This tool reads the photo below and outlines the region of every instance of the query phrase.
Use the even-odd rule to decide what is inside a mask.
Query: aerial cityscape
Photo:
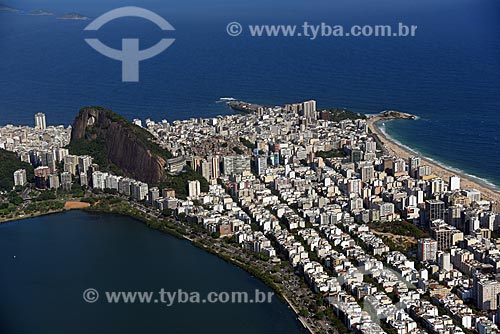
[[[314,0],[268,0],[108,1],[0,0],[0,334],[106,333],[307,334],[500,334],[500,42],[499,0]]]
[[[232,107],[246,112],[206,119],[198,118],[174,122],[143,120],[125,121],[112,111],[97,107],[83,108],[72,126],[47,126],[46,114],[36,113],[34,127],[8,125],[0,128],[0,148],[12,153],[28,167],[11,171],[14,191],[4,191],[1,220],[5,221],[73,209],[128,213],[140,216],[150,226],[199,243],[205,248],[252,272],[269,284],[294,310],[305,328],[312,333],[355,331],[363,333],[491,333],[497,330],[499,283],[495,278],[500,266],[500,254],[495,236],[500,224],[500,195],[462,177],[435,166],[418,156],[397,156],[401,151],[377,130],[377,123],[397,117],[412,122],[413,116],[395,111],[367,116],[343,110],[317,110],[315,100],[275,107],[229,102]],[[131,164],[121,163],[114,138],[125,126],[151,135],[148,141],[169,152],[168,159],[157,158],[166,173],[142,169],[146,160],[130,154],[142,150],[129,146],[124,150]],[[87,150],[102,138],[107,149],[107,163],[96,164],[97,157],[77,154],[72,149],[82,137]],[[105,137],[99,138],[101,127],[107,127]],[[257,254],[250,265],[249,254]]]

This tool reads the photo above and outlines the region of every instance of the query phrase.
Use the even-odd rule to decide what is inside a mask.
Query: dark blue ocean
[[[215,103],[222,96],[272,105],[315,98],[319,107],[346,107],[360,112],[373,113],[386,109],[396,109],[420,116],[416,122],[388,122],[385,129],[392,137],[434,159],[494,183],[500,187],[500,33],[500,2],[496,0],[378,0],[255,1],[205,0],[167,1],[162,0],[122,1],[11,0],[6,4],[26,11],[41,8],[53,11],[58,15],[73,11],[94,18],[111,9],[126,5],[141,6],[156,12],[168,20],[177,30],[165,34],[152,24],[139,19],[122,19],[107,24],[98,32],[84,32],[83,28],[90,22],[63,21],[50,17],[31,16],[21,13],[0,13],[0,123],[33,124],[33,113],[45,111],[49,124],[70,124],[79,108],[86,105],[103,105],[131,118],[182,119],[193,117],[208,117],[230,112],[224,105]],[[246,24],[317,24],[322,23],[352,25],[404,23],[418,25],[417,36],[412,38],[286,38],[251,38],[246,30],[239,38],[226,35],[226,26],[231,20]],[[123,37],[141,38],[141,47],[146,48],[166,35],[177,40],[164,54],[140,63],[140,83],[121,83],[121,63],[102,56],[88,46],[82,39],[95,36],[112,47],[119,48]]]

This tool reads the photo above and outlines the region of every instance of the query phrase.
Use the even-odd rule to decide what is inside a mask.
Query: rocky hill
[[[166,159],[170,158],[170,153],[153,142],[153,136],[146,130],[135,125],[123,117],[109,110],[99,107],[87,107],[81,109],[73,124],[71,138],[69,147],[71,154],[83,155],[87,154],[94,157],[94,162],[100,165],[101,169],[109,171],[115,174],[127,176],[151,184],[156,184],[164,180]]]

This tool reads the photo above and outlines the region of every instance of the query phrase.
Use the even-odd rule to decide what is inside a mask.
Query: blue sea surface
[[[231,112],[225,105],[214,103],[221,97],[231,97],[252,102],[275,105],[315,98],[319,107],[345,107],[359,112],[374,113],[387,109],[394,109],[418,115],[421,119],[411,122],[388,122],[385,129],[392,137],[430,157],[500,186],[500,155],[499,151],[500,106],[500,3],[496,0],[383,0],[377,1],[359,0],[271,1],[257,0],[252,2],[189,0],[181,2],[153,0],[135,1],[84,1],[12,0],[6,4],[26,11],[41,8],[54,11],[57,17],[67,12],[76,12],[94,18],[111,9],[126,5],[134,5],[150,9],[167,19],[177,30],[163,33],[153,24],[137,18],[125,18],[108,23],[99,32],[83,32],[89,21],[62,21],[53,16],[30,16],[23,13],[0,13],[0,124],[33,124],[33,114],[39,111],[46,112],[48,124],[70,124],[81,106],[101,104],[129,118],[182,119],[193,117],[210,117]],[[233,21],[247,24],[319,24],[323,22],[333,25],[399,24],[418,25],[416,37],[406,38],[301,38],[252,38],[246,30],[238,37],[227,36],[226,25]],[[140,38],[142,49],[152,45],[165,36],[177,39],[171,47],[155,58],[140,63],[140,83],[121,83],[121,63],[101,56],[84,42],[84,38],[94,37],[115,48],[120,48],[122,38]]]

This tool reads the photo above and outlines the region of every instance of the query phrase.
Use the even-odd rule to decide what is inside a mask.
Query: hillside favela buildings
[[[283,254],[314,293],[320,294],[348,329],[361,333],[434,333],[445,334],[468,333],[497,333],[500,320],[500,280],[500,245],[497,238],[500,225],[499,205],[481,197],[482,193],[473,189],[462,189],[460,177],[454,176],[447,180],[439,177],[418,157],[403,159],[388,155],[376,137],[370,133],[366,119],[332,121],[330,112],[317,110],[315,100],[278,107],[257,107],[254,112],[213,118],[155,122],[149,120],[134,122],[151,132],[159,143],[173,154],[166,167],[169,173],[174,174],[190,167],[209,182],[208,192],[201,189],[199,180],[186,183],[187,198],[181,198],[175,191],[102,171],[89,156],[77,156],[63,148],[69,141],[70,128],[58,127],[36,128],[7,126],[0,129],[0,147],[16,152],[20,159],[35,165],[35,185],[40,188],[61,188],[75,182],[95,190],[110,190],[161,211],[168,209],[175,215],[185,215],[205,229],[222,237],[231,237],[242,247],[272,260],[279,254]],[[404,221],[425,230],[429,236],[418,240],[409,236],[410,252],[397,251],[401,239],[373,228]],[[13,175],[17,186],[27,183],[21,170]]]

